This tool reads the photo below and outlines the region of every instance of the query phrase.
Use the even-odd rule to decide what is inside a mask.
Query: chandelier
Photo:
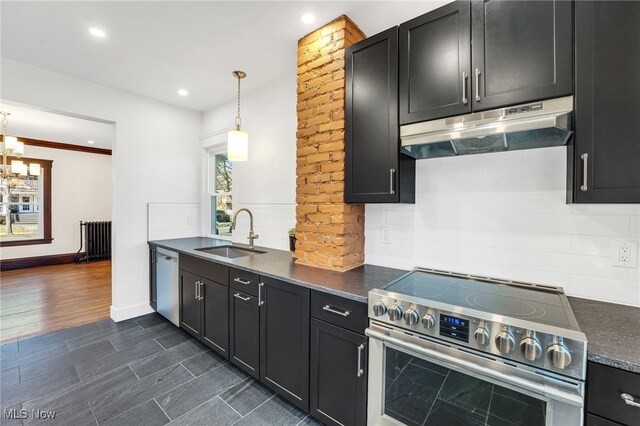
[[[24,143],[18,141],[16,137],[11,136],[7,136],[8,119],[6,118],[12,113],[1,111],[2,119],[2,177],[6,179],[9,175],[28,176],[40,176],[40,164],[36,163],[24,164],[24,162],[20,160],[11,160],[11,167],[8,166],[8,157],[11,156],[19,158],[24,154]]]

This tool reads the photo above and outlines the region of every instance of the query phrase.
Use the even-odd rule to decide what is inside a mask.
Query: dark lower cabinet
[[[316,319],[311,318],[311,354],[310,377],[311,382],[310,397],[310,413],[319,420],[328,425],[345,425],[364,426],[366,422],[367,374],[367,341],[366,337]]]
[[[201,338],[201,304],[198,296],[200,289],[200,277],[188,271],[180,270],[180,326],[195,337]]]
[[[229,287],[217,283],[209,280],[202,279],[202,301],[202,327],[201,336],[204,343],[213,348],[218,352],[225,354],[228,358],[229,334],[229,305],[228,301]]]
[[[180,255],[179,285],[180,327],[195,337],[227,359],[229,358],[229,305],[228,268],[222,265],[186,255]],[[202,275],[207,273],[208,277]]]
[[[640,20],[640,1],[575,1],[575,125],[574,144],[568,148],[569,181],[567,185],[569,202],[584,203],[640,203],[640,143],[636,122],[640,114],[640,35],[638,31]]]
[[[276,391],[285,398],[308,413],[309,407],[309,312],[310,291],[306,288],[265,277],[261,277],[263,285],[261,299],[265,303],[261,306],[260,319],[261,336],[260,355],[260,379],[263,383]]]
[[[231,289],[229,293],[229,314],[230,343],[229,348],[231,361],[240,368],[255,378],[260,380],[260,308],[258,304],[258,298],[252,295],[237,290]]]
[[[640,408],[626,402],[623,395],[635,399],[636,404],[640,402],[640,374],[627,371],[589,361],[587,369],[587,379],[586,383],[587,391],[586,405],[587,409],[587,425],[594,425],[599,426],[619,424],[631,426],[640,426]]]

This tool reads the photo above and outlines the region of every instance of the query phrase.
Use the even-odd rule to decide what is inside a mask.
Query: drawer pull
[[[251,281],[247,281],[243,280],[240,278],[236,278],[235,277],[234,282],[240,283],[244,285],[248,285],[251,284]]]
[[[631,406],[640,408],[640,403],[636,402],[634,397],[631,395],[626,393],[622,393],[621,396],[625,403],[626,404]]]
[[[246,297],[246,298],[241,296],[240,293],[236,293],[235,295],[234,293],[234,298],[235,297],[246,302],[246,301],[250,301],[250,297]]]
[[[364,344],[360,344],[357,349],[358,349],[357,371],[357,377],[361,377],[364,373],[364,369],[362,367],[362,355],[365,347]]]
[[[349,316],[350,315],[350,311],[347,310],[341,311],[331,307],[330,305],[325,305],[322,309],[329,312],[345,317],[345,318]]]

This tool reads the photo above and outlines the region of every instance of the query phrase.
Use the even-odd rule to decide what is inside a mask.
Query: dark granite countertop
[[[640,373],[640,308],[579,298],[569,297],[569,302],[581,330],[586,335],[588,342],[588,360],[602,364],[633,372]]]
[[[294,259],[291,252],[261,247],[255,248],[267,253],[233,259],[222,257],[196,250],[196,248],[230,245],[230,241],[203,237],[150,241],[149,244],[208,260],[273,278],[358,301],[367,303],[368,291],[377,288],[385,287],[393,281],[406,274],[408,271],[371,265],[364,265],[345,272],[337,272],[295,264]],[[248,245],[233,243],[234,246],[247,247]]]

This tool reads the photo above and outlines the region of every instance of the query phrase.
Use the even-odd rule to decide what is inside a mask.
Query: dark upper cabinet
[[[571,95],[573,91],[573,66],[572,2],[563,0],[549,1],[511,1],[489,0],[487,1],[473,1],[471,7],[471,24],[473,44],[472,53],[473,95],[473,110],[478,111],[534,101]]]
[[[463,114],[471,112],[471,50],[470,1],[458,1],[437,9],[400,25],[400,124],[413,123],[438,118]]]
[[[261,331],[260,378],[262,382],[276,391],[285,398],[308,413],[309,407],[309,314],[310,293],[309,289],[266,277],[261,277],[264,284],[263,293],[260,297],[264,303],[261,307],[260,322]]]
[[[415,172],[415,160],[399,153],[398,100],[398,31],[396,27],[349,46],[346,51],[346,123],[345,202],[362,203],[375,203],[414,202]]]
[[[636,125],[640,112],[640,34],[638,30],[640,19],[640,2],[628,1],[584,2],[575,2],[575,130],[573,146],[569,147],[568,165],[569,169],[568,201],[583,203],[640,203],[640,142]]]
[[[213,348],[218,352],[224,354],[228,357],[229,329],[229,307],[228,299],[229,289],[228,287],[206,279],[202,279],[201,295],[202,299],[202,340],[209,346]]]
[[[364,426],[366,422],[367,376],[367,341],[366,337],[316,319],[311,318],[311,363],[310,368],[311,390],[310,413],[325,424],[330,425],[343,425]]]
[[[188,332],[198,338],[201,338],[201,318],[199,293],[200,289],[200,277],[184,270],[180,270],[180,326]]]
[[[236,365],[256,379],[260,379],[260,308],[257,297],[234,289],[230,289],[229,294],[229,300],[230,314],[229,318],[230,340],[229,348],[230,354],[230,360]]]

